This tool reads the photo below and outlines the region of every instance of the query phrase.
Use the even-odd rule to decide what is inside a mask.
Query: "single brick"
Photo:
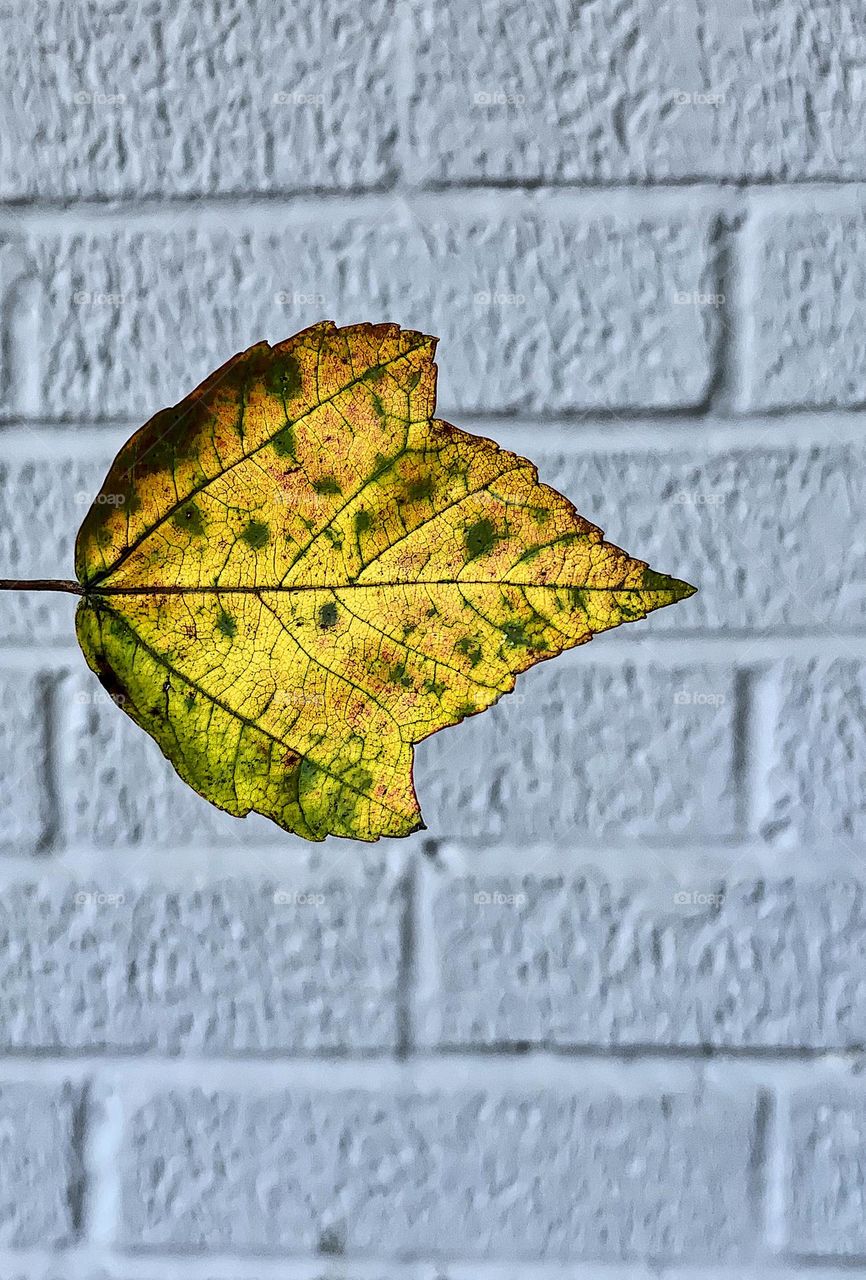
[[[795,406],[855,406],[866,401],[866,214],[819,210],[761,219],[757,261],[750,266],[756,277],[751,322],[753,329],[745,369],[744,407],[755,409]]]
[[[788,661],[777,670],[778,698],[775,722],[765,727],[772,738],[772,755],[762,827],[765,835],[791,843],[798,841],[850,840],[858,853],[866,828],[866,666],[852,657],[832,660]]]
[[[0,897],[0,1047],[6,1050],[129,1050],[194,1051],[217,1054],[389,1049],[397,1044],[396,1009],[402,899],[399,882],[378,867],[351,879],[294,870],[288,862],[283,883],[250,884],[238,879],[189,890],[83,882],[75,886],[51,881],[9,886]]]
[[[440,873],[431,872],[428,914],[433,972],[417,1007],[420,1041],[451,1046],[521,1043],[558,1046],[620,1046],[760,1048],[844,1048],[866,1041],[863,985],[866,975],[866,892],[857,881],[730,881],[696,874],[685,888],[662,876],[656,881],[613,883],[598,875],[463,876],[443,881]]]
[[[325,317],[343,322],[390,319],[439,335],[442,371],[441,403],[468,411],[682,406],[703,402],[712,378],[719,308],[684,304],[696,291],[710,289],[711,232],[704,214],[668,220],[535,210],[483,217],[458,205],[449,213],[395,223],[373,215],[317,215],[278,234],[258,231],[121,229],[53,236],[30,244],[31,268],[43,298],[40,410],[49,417],[145,417],[184,395],[221,361],[263,337],[275,342]]]
[[[0,758],[5,762],[0,777],[0,852],[25,853],[38,851],[50,837],[54,819],[49,753],[48,708],[49,678],[47,674],[4,668],[0,673]]]
[[[31,340],[36,308],[28,304],[32,301],[32,281],[27,282],[33,268],[21,237],[12,233],[0,235],[0,302],[3,320],[3,340],[0,344],[0,417],[4,421],[15,417],[20,412],[24,386],[29,382],[38,354]],[[3,139],[0,137],[0,157],[3,151]],[[0,60],[6,52],[5,46],[0,52]]]
[[[284,191],[299,188],[354,188],[389,182],[394,169],[396,22],[387,0],[372,0],[362,8],[348,0],[327,0],[304,8],[279,0],[264,7],[210,0],[194,9],[162,0],[123,0],[111,5],[54,0],[40,7],[40,21],[33,25],[18,5],[2,5],[8,37],[0,51],[0,83],[5,104],[0,194],[4,198],[59,198]]]
[[[78,1204],[80,1199],[81,1173],[76,1143],[76,1111],[80,1103],[70,1088],[61,1085],[59,1089],[32,1083],[3,1083],[0,1087],[0,1244],[4,1247],[43,1247],[69,1243],[78,1230]]]
[[[861,118],[866,54],[866,18],[857,0],[791,1],[769,8],[758,0],[736,0],[732,8],[685,0],[671,6],[638,0],[619,6],[567,4],[542,0],[530,6],[511,0],[490,6],[447,0],[433,8],[415,0],[416,61],[409,113],[409,172],[416,181],[659,181],[697,177],[750,179],[866,176],[866,159]]]
[[[753,1238],[749,1166],[755,1102],[749,1090],[735,1096],[716,1092],[653,1092],[634,1097],[600,1089],[566,1095],[546,1089],[507,1093],[316,1092],[289,1089],[260,1096],[180,1090],[156,1096],[132,1117],[121,1158],[123,1243],[131,1247],[259,1249],[411,1257],[556,1259],[735,1254]]]
[[[534,457],[543,478],[569,496],[583,515],[602,527],[610,541],[640,555],[652,565],[699,586],[698,594],[686,602],[652,615],[651,628],[675,631],[784,628],[853,629],[866,623],[866,552],[860,532],[866,503],[866,450],[859,446],[830,444],[797,450],[788,448],[716,452],[594,453],[576,457],[544,453],[542,437]],[[618,633],[639,636],[641,626]]]
[[[5,577],[25,579],[43,577],[74,578],[74,543],[76,532],[101,484],[112,456],[109,451],[102,462],[79,461],[70,450],[51,460],[42,457],[0,463],[0,563]],[[75,598],[54,592],[4,592],[0,614],[0,641],[42,644],[51,641],[73,642]]]
[[[865,1257],[866,1253],[866,1103],[861,1089],[836,1085],[801,1093],[793,1099],[791,1111],[791,1149],[788,1248],[799,1253],[815,1256]]]
[[[434,835],[502,837],[511,842],[552,839],[583,840],[606,836],[654,840],[682,834],[719,838],[736,831],[734,749],[736,715],[733,671],[711,666],[667,668],[622,661],[612,666],[594,663],[585,652],[540,665],[519,678],[515,692],[481,715],[431,737],[416,748],[416,786],[424,804],[425,821]]]

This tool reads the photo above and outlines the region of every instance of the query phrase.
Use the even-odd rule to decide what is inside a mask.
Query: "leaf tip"
[[[698,588],[686,582],[648,568],[643,573],[642,586],[646,589],[663,593],[671,598],[664,603],[676,603],[695,595]]]

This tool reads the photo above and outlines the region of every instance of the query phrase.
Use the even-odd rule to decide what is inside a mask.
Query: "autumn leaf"
[[[327,321],[273,347],[261,342],[228,362],[179,404],[156,415],[122,448],[78,534],[75,570],[83,590],[76,631],[88,663],[127,713],[154,738],[184,780],[216,805],[238,817],[255,810],[305,838],[403,836],[423,826],[412,779],[413,743],[488,706],[513,688],[516,674],[603,631],[689,596],[693,587],[657,573],[612,545],[560,494],[539,482],[532,463],[435,418],[435,339],[387,324],[337,328]]]

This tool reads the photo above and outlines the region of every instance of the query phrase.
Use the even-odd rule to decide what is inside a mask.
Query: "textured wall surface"
[[[701,587],[695,598],[529,672],[494,710],[419,746],[416,772],[429,830],[402,843],[304,845],[262,820],[233,821],[199,800],[105,695],[76,651],[67,596],[0,596],[0,1280],[748,1280],[866,1274],[866,8],[860,0],[396,0],[0,0],[0,577],[71,576],[71,540],[111,458],[132,429],[255,339],[276,341],[317,320],[393,320],[439,335],[441,414],[528,454],[614,542]]]

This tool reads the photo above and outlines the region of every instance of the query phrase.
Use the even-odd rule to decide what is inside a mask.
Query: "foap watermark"
[[[320,892],[310,891],[284,890],[276,890],[273,895],[273,901],[276,906],[283,906],[320,907],[324,905],[326,900],[326,895]]]
[[[726,301],[725,293],[705,293],[696,289],[683,291],[674,291],[673,296],[674,305],[683,305],[697,307],[719,307],[724,305]]]
[[[689,690],[681,687],[673,696],[674,705],[710,707],[717,708],[725,704],[726,697],[725,693],[702,690]]]
[[[312,292],[290,291],[281,290],[274,293],[274,300],[277,305],[286,306],[310,306],[323,307],[327,304],[324,295]]]
[[[524,905],[526,901],[526,895],[520,892],[514,893],[507,893],[500,891],[478,891],[473,896],[473,903],[478,906],[500,906],[519,907]]]
[[[500,291],[480,290],[473,293],[473,305],[478,306],[490,307],[509,306],[523,306],[526,302],[525,294]]]
[[[124,706],[127,700],[126,696],[121,693],[110,693],[106,690],[97,689],[95,690],[81,690],[76,693],[74,700],[78,705],[91,706],[97,706],[111,703],[117,706]]]
[[[119,493],[99,493],[95,497],[84,491],[78,491],[74,496],[74,500],[76,504],[90,506],[90,505],[119,507],[124,505],[126,501],[126,495]]]
[[[472,105],[478,107],[499,107],[518,108],[524,106],[526,101],[525,95],[521,93],[509,93],[500,89],[474,91],[471,97]]]
[[[313,93],[296,90],[291,91],[279,91],[274,93],[271,102],[275,105],[299,107],[323,107],[325,103],[325,95],[321,93]]]
[[[124,892],[86,891],[81,890],[74,893],[74,901],[76,906],[118,907],[123,905],[126,900]]]
[[[707,506],[715,506],[723,504],[727,495],[723,493],[708,491],[692,491],[680,490],[673,496],[673,501],[684,505]]]
[[[674,102],[680,106],[719,107],[725,103],[725,97],[723,93],[706,90],[696,91],[688,91],[680,89],[674,91]]]
[[[118,307],[124,305],[124,295],[120,293],[85,290],[78,290],[73,293],[72,298],[73,305],[79,307]]]
[[[675,906],[686,906],[719,908],[724,902],[725,895],[720,892],[689,890],[682,889],[674,892],[672,899]]]
[[[76,92],[73,96],[73,103],[77,106],[105,107],[112,108],[122,107],[127,101],[125,94],[117,92],[110,93],[100,90],[93,90],[83,89]]]

